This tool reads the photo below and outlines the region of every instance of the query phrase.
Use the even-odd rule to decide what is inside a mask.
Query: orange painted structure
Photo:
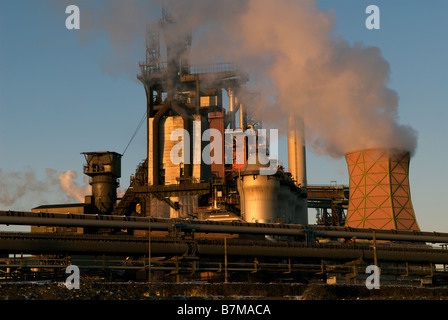
[[[419,230],[412,204],[409,185],[409,169],[410,153],[391,149],[365,149],[345,154],[350,177],[350,190],[349,205],[345,225],[351,227],[402,230]]]

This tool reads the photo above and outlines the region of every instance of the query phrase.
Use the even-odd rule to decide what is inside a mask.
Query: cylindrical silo
[[[271,223],[277,222],[278,202],[278,196],[280,187],[279,178],[275,175],[260,175],[260,168],[266,166],[267,168],[270,164],[264,165],[260,164],[257,160],[255,164],[252,164],[251,157],[256,157],[258,158],[256,152],[248,158],[248,163],[240,173],[238,180],[238,190],[240,197],[241,214],[244,220],[248,222]]]
[[[394,149],[364,149],[345,154],[350,178],[350,188],[349,205],[346,220],[346,226],[364,228],[407,230],[419,230],[412,204],[409,183],[409,171],[410,153]]]

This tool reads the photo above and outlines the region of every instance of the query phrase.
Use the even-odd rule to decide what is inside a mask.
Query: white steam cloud
[[[66,196],[70,199],[75,199],[80,202],[84,202],[84,199],[87,194],[91,194],[91,187],[88,183],[88,177],[84,175],[84,185],[79,185],[75,180],[77,177],[77,173],[71,170],[67,170],[57,175],[57,177],[59,182],[59,186],[61,190],[65,192]]]
[[[248,88],[260,93],[260,106],[264,125],[280,128],[286,128],[286,118],[292,111],[303,115],[306,127],[307,147],[314,152],[339,158],[349,151],[371,147],[401,148],[414,152],[417,146],[417,133],[412,127],[398,123],[398,93],[388,88],[390,65],[383,57],[379,48],[365,45],[359,42],[352,45],[341,37],[332,34],[336,18],[334,12],[320,10],[314,0],[228,0],[224,1],[202,0],[165,0],[165,5],[170,8],[175,24],[169,28],[169,37],[185,34],[185,30],[193,31],[193,42],[191,50],[191,63],[211,63],[226,61],[237,63],[252,75]],[[109,58],[109,70],[116,68],[124,70],[133,65],[130,75],[134,80],[138,61],[144,58],[144,34],[148,23],[155,22],[161,15],[161,1],[116,1],[95,2],[79,1],[82,18],[79,34],[82,43],[93,42],[98,36],[106,37],[114,50]]]
[[[70,169],[60,173],[53,169],[46,169],[46,173],[45,178],[39,179],[31,168],[27,168],[22,171],[6,172],[0,169],[0,205],[6,209],[27,210],[31,209],[28,205],[35,206],[61,200],[62,195],[66,196],[66,202],[73,201],[84,202],[84,196],[91,193],[91,187],[88,183],[87,177],[84,178],[84,185],[78,184],[75,180],[78,174]]]

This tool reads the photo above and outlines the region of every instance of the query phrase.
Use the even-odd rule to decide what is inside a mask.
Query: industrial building
[[[69,263],[78,263],[86,272],[124,270],[136,278],[169,281],[200,279],[212,281],[273,281],[306,281],[315,277],[330,282],[340,279],[352,283],[365,278],[365,267],[370,264],[378,264],[391,283],[421,284],[425,281],[446,277],[446,270],[435,266],[448,264],[447,249],[435,249],[425,243],[448,243],[448,234],[420,232],[410,198],[409,177],[409,153],[380,149],[369,149],[350,152],[346,156],[351,186],[314,186],[308,184],[306,173],[306,153],[303,119],[300,114],[291,114],[287,122],[288,146],[288,171],[269,156],[269,140],[263,140],[261,124],[249,123],[245,104],[250,103],[246,86],[249,78],[237,65],[230,63],[196,66],[189,63],[190,33],[166,41],[166,58],[162,54],[160,37],[172,21],[166,14],[158,24],[147,28],[145,61],[141,62],[138,80],[142,83],[146,97],[147,158],[138,165],[129,187],[120,199],[117,195],[118,180],[121,176],[121,154],[107,151],[85,152],[84,174],[90,177],[93,194],[85,196],[85,203],[69,205],[43,205],[26,212],[0,211],[0,223],[32,225],[32,232],[28,235],[1,234],[0,251],[34,254],[28,261],[29,270],[62,269]],[[318,225],[309,225],[308,209],[319,209]],[[40,255],[51,256],[59,263],[45,264]],[[4,277],[12,277],[13,262],[9,261]],[[220,133],[221,142],[209,138],[210,132]],[[273,174],[262,173],[267,167],[275,167]],[[173,150],[181,161],[173,162]]]

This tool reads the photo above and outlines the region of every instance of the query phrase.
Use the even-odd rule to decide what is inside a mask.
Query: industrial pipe
[[[358,259],[362,257],[367,260],[374,260],[373,249],[367,245],[324,244],[311,247],[299,242],[271,242],[264,240],[255,241],[236,239],[227,239],[225,248],[223,240],[215,240],[199,239],[194,241],[176,240],[161,238],[151,239],[151,256],[161,256],[182,255],[195,253],[196,256],[224,257],[226,250],[228,256],[237,256],[249,258],[255,257],[324,259],[349,261]],[[0,253],[11,253],[18,252],[36,254],[64,253],[77,254],[99,254],[114,255],[118,254],[131,255],[145,255],[148,251],[148,238],[144,238],[125,236],[97,236],[45,234],[29,234],[25,233],[7,234],[0,233]],[[448,263],[447,251],[424,247],[420,248],[403,246],[378,246],[377,253],[379,261],[421,262],[428,263]]]
[[[174,227],[184,231],[211,233],[254,234],[288,236],[304,236],[308,234],[315,237],[357,239],[373,239],[373,230],[377,240],[418,242],[443,243],[448,243],[448,233],[413,231],[352,228],[289,224],[234,222],[176,219],[151,218],[151,230],[167,231]],[[80,214],[11,211],[0,211],[0,224],[17,225],[62,226],[92,227],[147,230],[149,226],[149,221],[147,217],[120,216],[106,215]]]
[[[170,109],[170,104],[167,102],[165,102],[164,106],[157,112],[153,119],[153,135],[152,139],[153,143],[152,153],[153,159],[153,179],[152,184],[154,185],[158,185],[159,183],[159,126],[161,117]]]

